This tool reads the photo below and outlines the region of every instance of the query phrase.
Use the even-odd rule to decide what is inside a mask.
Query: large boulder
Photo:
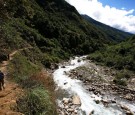
[[[74,95],[72,98],[73,100],[73,104],[76,105],[81,105],[81,101],[78,95]]]

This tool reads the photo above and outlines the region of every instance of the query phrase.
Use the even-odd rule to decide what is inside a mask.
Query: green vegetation
[[[49,102],[50,98],[50,97],[47,91],[43,89],[45,88],[41,87],[37,87],[39,88],[34,88],[28,92],[26,96],[22,98],[21,97],[18,101],[18,111],[24,113],[26,115],[57,115],[56,111],[54,111],[53,104]]]
[[[16,81],[21,87],[25,89],[27,95],[23,97],[18,101],[18,106],[17,111],[20,111],[27,115],[31,115],[35,114],[38,115],[44,114],[51,115],[55,114],[56,115],[56,111],[54,101],[52,94],[54,86],[52,79],[46,75],[42,75],[40,72],[43,67],[51,68],[52,63],[57,63],[63,59],[67,59],[71,56],[76,55],[82,55],[94,52],[102,48],[108,44],[112,44],[112,40],[108,39],[106,33],[101,31],[101,30],[84,20],[76,10],[75,8],[63,0],[52,0],[54,1],[48,0],[0,0],[0,23],[1,21],[0,30],[0,49],[1,47],[0,57],[0,62],[5,60],[5,56],[15,50],[22,49],[25,50],[19,51],[10,63],[9,70],[10,75],[12,80]],[[130,68],[134,69],[133,66],[130,65]],[[4,59],[1,59],[3,57],[4,55]],[[102,61],[102,58],[99,60]],[[132,63],[132,56],[131,61]]]
[[[38,0],[40,1],[34,0],[30,0],[32,1],[26,0],[2,0],[5,2],[1,3],[2,9],[1,14],[2,12],[3,17],[1,17],[2,23],[1,27],[3,32],[1,36],[1,40],[3,40],[2,45],[1,45],[3,49],[11,49],[9,50],[15,49],[24,48],[22,47],[30,46],[39,48],[40,51],[49,57],[49,61],[55,61],[55,60],[59,61],[59,59],[66,59],[70,57],[72,55],[80,54],[81,55],[85,54],[89,52],[93,52],[101,47],[103,47],[105,43],[110,43],[105,34],[97,28],[83,20],[79,14],[74,7],[69,5],[68,3],[63,0],[56,0],[52,1],[46,0],[47,1]]]
[[[22,54],[18,54],[13,58],[15,59],[11,60],[10,65],[8,69],[10,74],[9,76],[12,76],[12,80],[13,78],[17,83],[21,84],[22,87],[27,87],[27,85],[30,85],[26,83],[31,81],[29,81],[29,77],[38,72],[39,70],[40,72],[40,67],[37,65],[35,65],[29,61],[28,61],[26,57],[21,55]]]
[[[135,53],[134,55],[135,49],[135,36],[133,36],[133,37],[116,45],[108,46],[105,48],[101,49],[101,50],[96,52],[89,55],[88,58],[89,59],[93,60],[100,64],[115,68],[115,69],[120,70],[125,70],[123,71],[125,72],[120,72],[116,77],[114,80],[115,83],[119,85],[124,85],[124,86],[126,85],[126,81],[130,78],[130,74],[127,74],[131,71],[135,72]],[[127,71],[126,73],[125,71],[126,69]]]
[[[133,36],[133,37],[129,39],[126,41],[122,42],[119,44],[111,46],[106,46],[108,47],[104,48],[103,49],[92,54],[90,54],[88,58],[96,61],[100,63],[104,63],[106,65],[110,67],[113,67],[119,70],[123,69],[132,70],[130,71],[135,71],[135,56],[134,51],[135,53],[135,46],[134,48],[135,42],[135,36]]]
[[[42,59],[40,60],[46,67],[50,66],[50,63],[57,62],[61,60],[62,59],[68,59],[70,56],[75,55],[82,55],[90,53],[88,52],[93,52],[105,46],[105,44],[109,44],[112,42],[109,38],[107,33],[114,33],[112,32],[104,32],[100,29],[94,26],[83,19],[73,6],[71,6],[66,2],[63,0],[56,0],[52,1],[48,0],[44,1],[40,0],[2,0],[0,3],[1,8],[0,15],[1,24],[0,39],[0,46],[3,51],[7,53],[8,49],[8,53],[13,50],[31,46],[37,48],[38,52],[40,52]],[[114,35],[116,35],[115,39],[117,39],[117,34]],[[126,34],[125,36],[131,36]],[[121,36],[125,34],[120,35]],[[5,50],[2,49],[7,49]]]
[[[130,72],[126,70],[123,70],[117,73],[115,78],[114,78],[113,82],[118,85],[127,86],[127,82],[130,78],[131,77],[131,73]]]
[[[133,35],[127,32],[124,32],[122,31],[109,26],[99,22],[86,15],[82,15],[82,17],[92,24],[97,27],[101,30],[102,30],[102,32],[106,33],[107,38],[113,41],[118,42],[122,41],[123,40],[132,36]]]
[[[25,114],[26,115],[57,115],[54,99],[53,100],[54,96],[53,92],[54,90],[54,83],[51,77],[46,74],[48,73],[44,74],[43,72],[40,72],[42,68],[41,67],[40,65],[30,62],[26,56],[23,56],[20,52],[18,53],[17,53],[13,59],[12,61],[11,59],[10,65],[8,69],[9,71],[9,75],[7,76],[13,76],[9,78],[15,81],[24,89],[25,89],[25,95],[18,100],[17,102],[17,106],[16,111],[18,111]]]

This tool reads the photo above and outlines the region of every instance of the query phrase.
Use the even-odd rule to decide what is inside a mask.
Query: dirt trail
[[[7,61],[3,61],[1,65],[0,66],[0,70],[4,73],[5,77],[5,89],[1,91],[0,92],[0,115],[23,115],[22,113],[16,112],[12,110],[15,105],[16,107],[16,101],[19,96],[23,93],[23,90],[15,83],[8,80],[8,79],[6,78],[11,76],[6,76],[7,74],[7,67],[9,63],[10,60],[12,60],[14,55],[18,52],[26,49],[30,48],[32,47],[27,47],[29,48],[25,48],[14,51],[10,54],[9,55],[9,60]]]

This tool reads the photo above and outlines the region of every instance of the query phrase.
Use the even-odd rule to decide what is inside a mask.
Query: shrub
[[[91,54],[86,58],[93,60],[98,61],[96,62],[101,62],[103,60],[103,56],[100,52],[96,52],[96,53]]]
[[[123,70],[119,72],[116,74],[116,77],[119,79],[125,78],[128,79],[130,78],[130,73],[131,75],[130,71],[126,70]]]
[[[125,86],[127,86],[127,82],[125,80],[119,79],[114,79],[113,82],[118,85]]]
[[[26,115],[57,115],[57,114],[52,103],[51,102],[49,94],[43,87],[39,87],[32,89],[28,91],[26,96],[19,99],[17,103],[18,107],[17,105],[17,111],[18,111],[25,114]]]
[[[127,86],[127,81],[130,77],[130,72],[127,70],[122,70],[121,72],[117,73],[115,78],[114,78],[113,82],[118,85]]]

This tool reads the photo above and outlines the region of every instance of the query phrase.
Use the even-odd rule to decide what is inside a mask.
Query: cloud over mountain
[[[110,7],[109,5],[103,6],[103,4],[97,0],[65,0],[68,2],[72,5],[76,7],[76,8],[79,12],[79,13],[83,14],[87,14],[88,15],[96,20],[111,26],[121,30],[133,33],[135,33],[135,16],[133,15],[134,9],[128,10],[127,10],[124,8],[118,9],[114,7]]]

